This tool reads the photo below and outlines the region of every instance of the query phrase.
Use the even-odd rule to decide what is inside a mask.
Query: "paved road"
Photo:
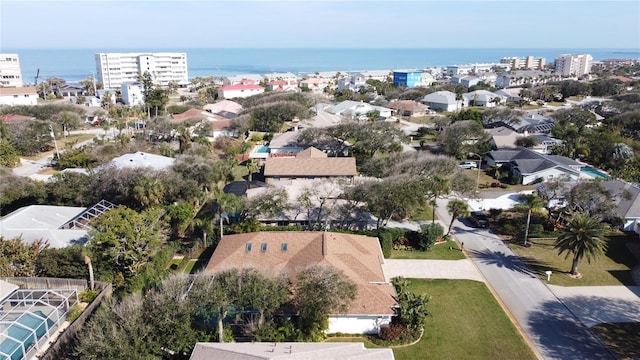
[[[513,317],[544,359],[615,359],[612,355],[554,294],[497,236],[484,229],[474,229],[457,220],[454,224],[454,234],[464,245],[465,250]],[[438,213],[446,223],[451,218],[446,212],[447,199],[438,199]]]

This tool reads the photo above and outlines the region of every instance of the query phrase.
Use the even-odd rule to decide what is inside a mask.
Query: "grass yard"
[[[426,322],[424,335],[416,345],[393,348],[395,360],[434,359],[536,359],[535,355],[525,342],[484,283],[469,280],[421,279],[410,279],[410,290],[430,295],[431,299],[428,305],[430,314]],[[326,341],[339,342],[364,342],[366,348],[376,348],[366,337],[331,337]]]
[[[525,248],[517,244],[510,244],[511,249],[525,261],[540,278],[546,281],[546,271],[553,271],[550,284],[564,286],[604,286],[608,285],[617,286],[633,286],[630,269],[635,265],[635,260],[625,246],[627,239],[623,237],[615,237],[608,240],[609,246],[604,255],[595,259],[590,264],[584,258],[577,267],[582,276],[581,280],[569,277],[567,272],[571,269],[572,255],[565,259],[565,255],[559,256],[557,250],[553,250],[554,240],[533,240],[531,248]]]
[[[432,296],[428,306],[431,315],[427,318],[424,335],[419,343],[413,346],[393,349],[396,360],[425,359],[535,359],[534,355],[484,283],[469,280],[411,279],[410,290]]]
[[[200,260],[195,259],[191,259],[187,265],[184,269],[183,272],[187,274],[194,274],[202,270],[203,270],[204,266],[205,266],[205,262]]]
[[[409,218],[410,221],[431,221],[432,219],[432,207],[425,203],[419,207],[415,214],[412,214]]]
[[[607,323],[594,326],[591,329],[611,351],[615,354],[617,358],[623,360],[640,359],[640,323]]]
[[[391,259],[418,259],[441,260],[456,260],[465,259],[464,255],[455,242],[454,241],[437,244],[429,251],[420,251],[414,250],[410,251],[398,250],[392,250]]]

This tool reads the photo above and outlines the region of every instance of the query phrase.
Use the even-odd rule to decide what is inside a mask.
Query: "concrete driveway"
[[[485,282],[484,278],[470,260],[466,259],[456,260],[414,260],[386,259],[382,267],[387,281],[394,277],[402,276],[408,278],[445,279],[465,279]],[[437,245],[441,247],[446,245]],[[460,250],[451,250],[455,252]]]

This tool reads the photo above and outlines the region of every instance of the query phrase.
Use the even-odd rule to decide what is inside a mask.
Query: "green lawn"
[[[425,203],[424,203],[417,209],[416,213],[410,216],[409,219],[411,221],[431,221],[432,219],[432,210],[431,206]]]
[[[396,360],[434,359],[535,359],[534,355],[484,283],[466,280],[418,279],[411,279],[410,289],[415,292],[428,294],[432,297],[429,303],[430,315],[427,319],[424,335],[418,344],[408,347],[395,348],[394,352]]]
[[[516,359],[523,360],[536,358],[507,316],[497,302],[484,283],[469,280],[419,279],[410,279],[410,290],[419,293],[424,293],[432,296],[429,305],[430,316],[427,318],[424,335],[416,345],[393,348],[395,359],[400,360],[429,359]],[[364,342],[366,348],[377,347],[365,338],[359,337],[338,337],[327,340],[337,342]]]
[[[392,250],[391,259],[418,259],[441,260],[454,260],[465,259],[464,255],[455,242],[452,241],[434,245],[431,251],[419,251],[415,250],[411,251],[396,250]]]
[[[205,264],[205,262],[201,260],[193,259],[192,260],[191,259],[185,268],[184,268],[183,272],[188,274],[192,274],[196,273],[200,271],[204,268]]]
[[[594,326],[591,329],[609,348],[619,359],[640,359],[640,323],[607,323]]]
[[[578,270],[582,275],[582,279],[574,279],[567,274],[571,267],[572,255],[566,260],[564,255],[558,256],[558,251],[553,249],[554,240],[533,240],[531,248],[525,248],[517,244],[510,244],[511,249],[523,259],[540,277],[546,281],[546,271],[553,271],[550,284],[565,286],[604,286],[608,285],[619,286],[623,285],[627,286],[634,285],[630,270],[635,264],[635,260],[625,246],[627,240],[623,238],[612,238],[607,241],[609,245],[606,254],[595,259],[589,263],[584,259],[578,264]]]

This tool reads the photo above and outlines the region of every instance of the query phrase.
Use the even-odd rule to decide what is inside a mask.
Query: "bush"
[[[444,230],[442,226],[438,223],[430,223],[421,225],[420,230],[420,240],[418,246],[420,250],[426,251],[430,250],[434,245],[438,239],[442,238],[444,234]]]
[[[82,307],[77,304],[75,304],[69,308],[67,315],[67,322],[68,320],[70,324],[71,323],[77,319],[82,313],[84,310]]]
[[[503,189],[507,189],[508,187],[508,185],[506,184],[502,184],[499,186]]]
[[[385,324],[380,326],[379,337],[384,340],[389,341],[398,341],[406,338],[410,335],[410,331],[405,326],[393,324]]]
[[[100,291],[94,290],[88,290],[90,289],[83,291],[78,294],[79,300],[86,303],[90,303],[98,296],[99,292]]]

